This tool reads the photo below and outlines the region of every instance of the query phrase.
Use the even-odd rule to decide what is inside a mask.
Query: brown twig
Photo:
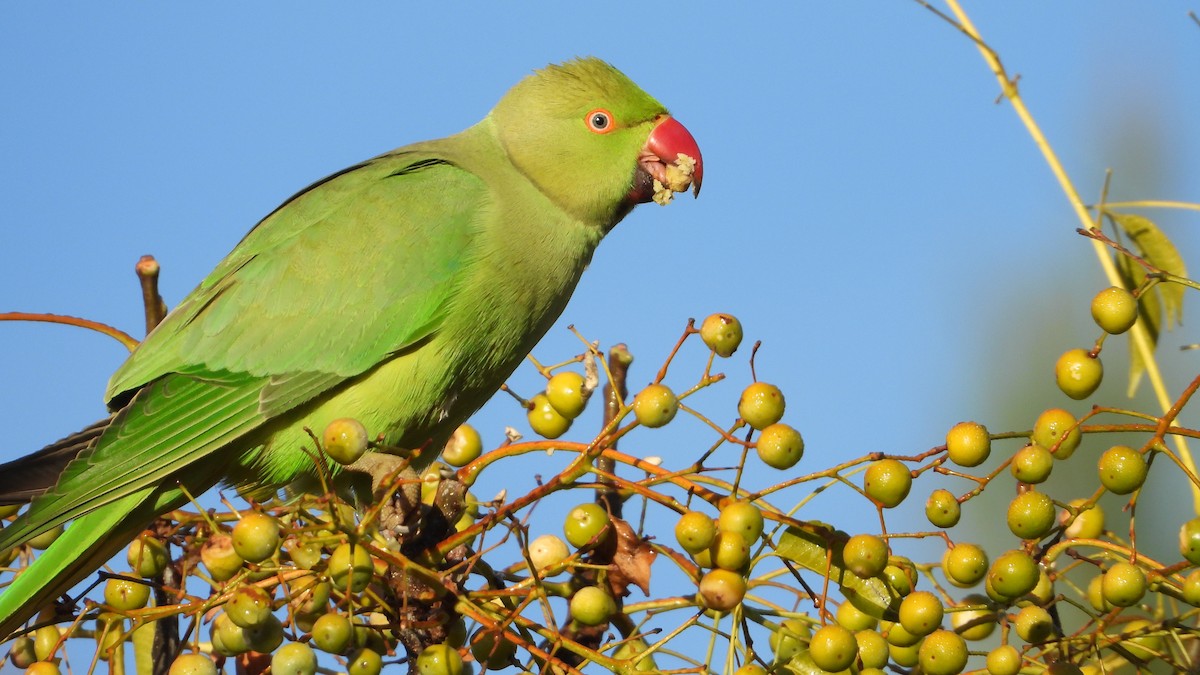
[[[140,258],[135,267],[142,291],[146,330],[147,335],[163,320],[166,314],[166,306],[158,290],[158,279],[161,267],[152,255],[145,255]]]
[[[628,371],[633,361],[633,357],[624,344],[616,344],[609,350],[608,367],[609,379],[604,388],[604,417],[601,430],[608,429],[620,413],[622,403],[628,394],[627,381]],[[596,501],[615,517],[620,518],[622,514],[622,504],[619,494],[609,479],[601,477],[602,487],[597,490]],[[597,470],[602,474],[612,474],[615,470],[615,463],[611,458],[599,457],[596,463]],[[609,447],[615,449],[617,440],[613,439]]]

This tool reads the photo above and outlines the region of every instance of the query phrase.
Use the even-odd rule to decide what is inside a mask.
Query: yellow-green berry
[[[700,333],[702,341],[720,357],[729,357],[737,350],[743,338],[743,331],[740,321],[732,315],[723,313],[717,313],[708,316],[701,324]]]
[[[362,423],[355,419],[349,418],[340,418],[332,421],[325,428],[323,433],[322,444],[326,454],[340,464],[347,465],[354,463],[366,452],[369,442],[368,433]]]
[[[782,419],[786,405],[783,394],[778,387],[764,382],[755,382],[750,385],[742,392],[738,405],[739,416],[752,427],[760,431]]]

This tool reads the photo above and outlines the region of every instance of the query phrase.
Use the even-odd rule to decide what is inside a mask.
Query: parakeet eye
[[[588,113],[586,117],[586,122],[590,130],[599,134],[605,134],[613,130],[614,124],[611,113],[603,109],[597,109]]]

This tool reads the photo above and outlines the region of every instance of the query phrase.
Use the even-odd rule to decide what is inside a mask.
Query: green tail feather
[[[26,621],[97,569],[131,541],[155,516],[151,509],[155,503],[152,494],[155,488],[148,488],[130,494],[74,521],[60,537],[0,593],[0,641],[6,639]]]

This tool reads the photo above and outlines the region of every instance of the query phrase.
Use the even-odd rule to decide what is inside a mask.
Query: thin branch
[[[995,51],[986,44],[957,0],[946,0],[956,20],[951,22],[972,39],[999,83],[1004,96],[1010,103],[1043,156],[1084,229],[1100,229],[1099,214],[1092,217],[1058,157],[1020,96],[1014,81],[1007,73]],[[1169,409],[1172,401],[1154,356],[1154,347],[1145,326],[1139,322],[1130,329],[1132,347],[1139,355],[1160,407],[1164,411]],[[1102,242],[1093,239],[1093,249],[1110,285],[1121,286],[1120,276],[1113,259]],[[1180,458],[1194,471],[1195,465],[1185,440],[1177,438]],[[1193,509],[1200,514],[1200,489],[1192,485]],[[945,19],[944,14],[930,8]],[[928,3],[920,2],[928,8]]]
[[[86,328],[108,336],[116,340],[132,352],[138,346],[139,341],[123,331],[102,323],[72,316],[44,313],[4,312],[0,315],[0,321],[19,321],[42,322]]]

